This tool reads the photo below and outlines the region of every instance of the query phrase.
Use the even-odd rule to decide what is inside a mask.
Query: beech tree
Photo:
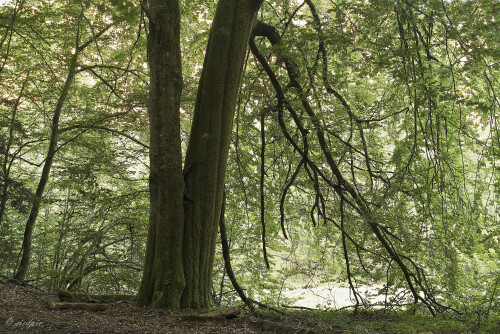
[[[409,300],[422,304],[433,314],[446,309],[435,297],[423,266],[411,256],[411,237],[407,240],[397,233],[400,229],[398,221],[411,218],[411,208],[398,213],[403,219],[395,219],[395,212],[385,212],[395,198],[410,196],[410,202],[418,203],[418,193],[413,194],[413,183],[407,190],[401,181],[410,167],[419,169],[418,146],[431,157],[422,160],[440,173],[441,158],[449,167],[448,156],[437,154],[442,146],[441,122],[456,117],[453,112],[441,121],[442,111],[437,112],[437,90],[427,89],[433,84],[430,79],[438,54],[442,58],[449,49],[447,42],[431,50],[432,35],[438,12],[443,31],[453,25],[439,2],[416,11],[411,3],[391,1],[367,4],[365,10],[372,25],[383,25],[398,38],[385,38],[383,47],[367,38],[361,48],[353,47],[346,56],[357,65],[360,58],[379,53],[383,66],[374,70],[372,62],[354,74],[345,69],[345,59],[330,51],[337,35],[329,19],[324,21],[312,0],[306,0],[292,12],[282,25],[285,30],[301,8],[308,12],[306,23],[296,29],[310,29],[297,44],[281,42],[283,33],[274,26],[254,19],[262,1],[219,1],[212,26],[197,95],[186,157],[182,165],[180,118],[180,101],[182,86],[179,1],[150,1],[143,6],[149,20],[148,54],[151,76],[149,101],[150,131],[150,220],[144,271],[138,297],[139,303],[171,308],[204,308],[210,305],[210,286],[218,222],[220,218],[229,145],[239,83],[248,41],[257,66],[261,67],[260,80],[268,79],[266,97],[255,99],[271,105],[253,120],[260,122],[260,215],[263,255],[267,269],[270,265],[266,250],[265,184],[266,176],[266,112],[275,117],[283,144],[293,148],[295,158],[290,160],[284,188],[279,194],[282,232],[287,239],[284,205],[288,190],[301,179],[310,189],[308,195],[314,198],[310,213],[312,223],[332,224],[340,234],[347,280],[355,298],[356,308],[365,301],[356,289],[353,258],[361,269],[370,274],[364,262],[365,257],[372,257],[368,262],[387,268],[409,292]],[[374,91],[378,77],[397,78],[401,84],[386,89],[393,98],[386,105],[384,88],[379,93],[384,104],[370,112],[376,100],[357,96],[356,88],[334,81],[354,76],[348,80],[357,81],[356,75],[369,77],[365,85]],[[344,41],[344,15],[358,15],[356,3],[329,10],[340,23],[339,41]],[[399,136],[409,139],[403,158],[400,151],[403,142],[382,140],[396,123],[405,125]],[[277,58],[272,66],[261,51],[264,39],[255,40],[261,36],[273,46],[267,52]],[[414,236],[431,227],[424,217],[415,228]],[[428,116],[431,127],[419,129],[418,123]],[[425,184],[426,189],[434,189],[434,179]],[[444,136],[456,147],[447,129]],[[366,247],[361,240],[370,240],[371,249]],[[376,46],[378,52],[361,51]],[[402,93],[400,86],[414,86]],[[376,134],[371,130],[378,127],[384,129]],[[359,17],[360,23],[366,18],[363,12]],[[303,51],[303,59],[293,53]],[[330,69],[331,63],[338,64],[335,70]],[[384,149],[395,151],[386,156]],[[379,22],[381,12],[386,19]],[[400,78],[393,73],[404,73]]]
[[[217,231],[222,204],[226,166],[237,94],[249,37],[262,0],[219,0],[211,30],[202,73],[199,84],[187,153],[183,168],[180,129],[180,100],[182,85],[179,0],[150,0],[143,6],[149,19],[148,58],[150,69],[150,92],[148,109],[150,120],[150,219],[144,270],[138,297],[139,304],[151,304],[172,309],[187,308],[207,308],[210,304],[210,287]]]
[[[104,195],[110,179],[102,178],[94,167],[112,165],[111,151],[103,148],[122,137],[133,141],[147,150],[147,145],[141,143],[139,133],[135,132],[133,137],[127,134],[129,124],[133,124],[142,101],[141,94],[134,94],[122,85],[127,74],[135,76],[126,80],[129,88],[134,80],[140,80],[134,58],[134,45],[107,49],[101,49],[101,43],[112,41],[118,46],[113,37],[118,30],[122,34],[127,33],[127,10],[110,21],[114,8],[108,3],[67,1],[50,4],[45,2],[17,0],[0,3],[1,53],[0,79],[2,83],[0,102],[1,125],[0,148],[2,152],[0,215],[2,263],[15,280],[24,280],[31,275],[36,276],[40,267],[39,245],[44,244],[44,250],[55,249],[54,258],[42,260],[57,267],[58,275],[50,275],[50,285],[64,288],[69,281],[77,282],[94,269],[117,265],[113,261],[89,260],[88,252],[83,247],[72,245],[71,251],[62,251],[64,236],[71,218],[55,213],[65,211],[60,205],[53,206],[55,193],[65,194],[68,205],[65,212],[74,212],[74,198],[82,196],[93,201],[88,195],[98,189],[100,195]],[[91,240],[97,241],[96,219],[89,218],[100,210],[94,205],[84,210],[89,224],[89,238],[80,239],[77,243],[86,244]],[[57,231],[59,238],[43,230],[47,221],[57,227],[59,219],[66,227]],[[113,60],[127,53],[130,70],[125,66],[119,68]],[[127,167],[126,157],[120,163],[124,169],[113,169],[112,173],[122,173]],[[104,138],[108,133],[112,138],[94,146],[97,138]],[[60,262],[59,254],[64,254],[61,259],[72,253],[73,260]],[[90,15],[100,12],[102,20],[89,20]],[[65,182],[73,178],[79,190]],[[47,216],[47,209],[53,210],[55,218]],[[33,27],[40,27],[36,35],[32,35]],[[93,155],[97,148],[106,154]],[[14,243],[19,245],[13,257]],[[113,195],[119,194],[113,186]],[[80,269],[74,270],[78,261]],[[40,236],[46,239],[40,243]],[[79,159],[83,164],[75,163]],[[100,248],[95,246],[93,252]],[[143,64],[142,57],[139,66]]]
[[[15,279],[20,280],[24,280],[29,266],[31,254],[31,242],[34,226],[39,212],[43,194],[46,186],[49,179],[50,173],[56,152],[58,148],[59,124],[64,104],[69,92],[77,71],[78,61],[79,55],[91,44],[112,26],[109,25],[99,32],[91,39],[82,44],[80,40],[80,23],[79,21],[76,36],[75,51],[69,63],[67,76],[55,108],[52,119],[51,132],[49,144],[43,168],[33,201],[29,217],[26,223],[22,249],[22,257],[16,274]]]

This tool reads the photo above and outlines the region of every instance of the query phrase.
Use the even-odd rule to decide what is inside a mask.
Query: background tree
[[[139,198],[144,194],[137,183],[143,176],[141,170],[129,164],[139,162],[148,146],[141,143],[140,110],[144,94],[141,86],[145,81],[139,74],[144,67],[141,60],[138,65],[132,52],[138,45],[123,44],[104,32],[110,29],[109,21],[91,24],[87,16],[101,13],[103,19],[121,9],[108,5],[71,2],[48,7],[38,2],[27,3],[19,1],[14,8],[15,21],[10,42],[9,61],[2,72],[2,80],[10,89],[2,92],[3,99],[19,90],[18,73],[28,73],[22,87],[16,111],[9,117],[11,126],[7,136],[9,145],[4,154],[4,165],[10,173],[4,184],[2,201],[6,204],[2,229],[3,257],[11,269],[16,260],[16,233],[21,225],[12,223],[29,217],[23,215],[30,209],[33,199],[40,204],[41,216],[40,231],[35,232],[33,216],[24,232],[34,232],[39,244],[45,244],[43,253],[37,253],[34,273],[44,272],[53,286],[64,287],[69,279],[64,272],[58,272],[63,265],[69,270],[78,263],[69,259],[71,252],[64,252],[65,248],[71,249],[74,244],[60,245],[65,240],[76,240],[82,231],[74,228],[86,226],[90,234],[106,225],[106,231],[118,230],[130,224],[130,238],[136,242],[140,227],[135,228],[137,220],[119,218],[119,214],[112,215],[122,223],[114,224],[109,219],[109,210],[115,205],[103,210],[112,201]],[[137,38],[136,32],[123,25],[128,10],[122,10],[122,15],[111,30],[111,36],[118,32]],[[97,256],[97,268],[105,269],[125,262]],[[76,241],[77,253],[98,251],[88,241]],[[108,240],[104,245],[126,244],[128,240],[117,234],[115,241]],[[26,269],[29,257],[29,247],[23,247],[25,258],[20,266]],[[47,166],[38,184],[31,183],[39,177],[36,170],[43,165]],[[101,49],[99,42],[113,42],[117,49]],[[52,142],[50,159],[42,155],[50,138]],[[68,116],[57,119],[55,132],[53,109]],[[31,197],[30,186],[41,190],[38,198]],[[47,229],[51,224],[59,221],[62,217],[61,229]],[[80,199],[92,197],[85,206],[77,209]],[[67,96],[57,96],[59,84]],[[75,49],[75,38],[79,39],[80,52]],[[101,212],[95,205],[104,198]],[[59,217],[58,212],[78,213]],[[50,169],[54,183],[47,182]],[[33,26],[44,27],[33,34]],[[59,203],[70,205],[65,212]],[[12,211],[16,206],[21,210],[17,213]],[[16,277],[26,274],[19,270]],[[72,18],[75,25],[66,24]],[[135,248],[139,257],[142,249]],[[25,245],[32,238],[24,238]],[[136,270],[141,266],[130,264]],[[71,76],[67,73],[70,62]],[[79,61],[71,63],[77,55]],[[28,57],[35,53],[40,57]],[[130,136],[133,127],[137,131]],[[46,260],[53,255],[54,261]],[[123,186],[128,183],[132,189]],[[51,262],[55,267],[46,266]]]

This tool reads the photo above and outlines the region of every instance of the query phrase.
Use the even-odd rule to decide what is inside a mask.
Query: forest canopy
[[[491,0],[363,1],[350,0],[228,1],[168,1],[168,15],[158,9],[155,1],[111,0],[13,0],[0,3],[0,273],[3,277],[25,279],[49,290],[81,290],[91,293],[140,293],[145,304],[156,303],[173,307],[235,304],[238,297],[225,268],[218,226],[220,216],[225,226],[234,274],[248,297],[277,306],[294,304],[287,291],[303,287],[342,286],[350,288],[353,308],[375,306],[360,288],[377,287],[386,298],[378,304],[386,308],[412,306],[433,314],[445,311],[499,313],[500,170],[499,93],[500,48],[499,3]],[[175,200],[182,210],[175,215],[187,221],[176,233],[156,238],[196,243],[196,231],[206,231],[195,219],[212,221],[205,241],[215,252],[212,258],[200,259],[210,284],[198,283],[202,302],[178,285],[181,300],[170,304],[148,286],[148,234],[154,225],[152,213],[165,207],[166,215],[172,215]],[[178,111],[167,119],[176,126],[155,129],[154,108],[163,108],[159,99],[167,89],[174,89],[170,107]],[[178,282],[197,285],[189,279],[199,272],[186,254],[170,265],[185,269]],[[174,72],[156,66],[166,59],[175,63]],[[233,2],[235,16],[228,23],[224,11]],[[212,118],[221,89],[221,116]],[[175,169],[178,177],[172,181],[164,166]],[[177,48],[163,53],[152,48],[156,45]],[[160,197],[177,186],[178,197]],[[200,167],[199,156],[207,157],[207,167]],[[217,75],[228,54],[224,75]],[[163,143],[162,135],[177,137]],[[333,299],[321,308],[335,307]],[[220,130],[208,128],[221,122]],[[215,196],[207,195],[212,184]]]

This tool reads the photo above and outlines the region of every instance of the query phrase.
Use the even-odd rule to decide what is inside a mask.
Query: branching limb
[[[286,184],[280,197],[280,220],[282,232],[285,239],[288,239],[287,233],[286,233],[284,221],[285,221],[284,203],[286,198],[287,193],[289,189],[293,184],[301,169],[304,164],[304,159],[302,159],[296,168],[294,172],[291,177]]]
[[[312,123],[322,152],[331,171],[335,177],[336,184],[332,184],[335,192],[361,216],[392,260],[396,263],[401,270],[408,287],[414,298],[415,304],[419,301],[426,305],[431,313],[435,314],[440,305],[426,295],[421,296],[418,291],[427,291],[419,276],[407,267],[402,256],[397,251],[390,241],[391,234],[384,228],[377,223],[369,204],[363,197],[359,190],[346,179],[332,156],[325,137],[324,128],[310,104],[305,92],[300,83],[296,66],[286,56],[281,55],[290,80],[289,86],[296,88],[302,106]],[[278,99],[280,105],[285,107],[289,110],[296,125],[302,124],[295,111],[287,102],[280,83],[267,63],[259,53],[252,38],[251,45],[252,51],[267,73],[276,91]],[[358,123],[358,130],[362,139],[367,167],[370,167],[366,141],[363,140],[364,136],[361,125],[354,116],[346,100],[335,90],[328,85],[328,80],[323,80],[328,91],[337,97],[352,119]],[[262,34],[274,45],[279,43],[278,34],[274,28],[259,21],[253,34]],[[288,133],[284,132],[285,138],[290,141],[298,153],[305,159],[305,163],[316,170],[317,166],[311,163],[300,147],[296,144]],[[278,117],[282,130],[286,129],[280,113]],[[370,168],[369,174],[373,179],[373,174]],[[327,61],[325,52],[323,60]],[[324,76],[328,70],[324,68]],[[299,127],[299,131],[304,129]],[[350,196],[350,201],[346,196]],[[304,135],[308,134],[301,131]]]

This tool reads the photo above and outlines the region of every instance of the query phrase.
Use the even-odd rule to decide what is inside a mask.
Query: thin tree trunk
[[[9,138],[7,144],[5,148],[4,157],[2,168],[3,176],[3,184],[2,193],[0,201],[0,225],[2,224],[5,211],[8,197],[8,190],[10,183],[10,171],[13,159],[9,162],[10,149],[11,147],[14,135],[14,128],[15,122],[17,115],[17,111],[19,107],[22,96],[23,96],[24,90],[28,82],[28,75],[24,82],[18,97],[15,103],[12,114],[9,131]]]
[[[45,161],[32,204],[32,207],[26,224],[22,247],[22,255],[20,264],[13,279],[24,280],[30,263],[31,253],[32,234],[37,217],[38,216],[43,194],[48,181],[55,154],[57,152],[59,128],[59,121],[65,101],[69,93],[70,88],[75,77],[79,54],[87,47],[96,40],[110,28],[112,24],[108,25],[102,29],[84,44],[79,45],[81,15],[76,36],[76,44],[74,53],[69,63],[68,74],[56,106],[52,120],[50,141]]]
[[[53,115],[52,121],[50,142],[42,172],[36,191],[29,217],[26,224],[22,248],[22,256],[20,264],[14,278],[18,280],[24,280],[30,263],[31,251],[32,234],[36,220],[38,215],[43,193],[48,181],[55,153],[57,149],[58,137],[58,131],[59,121],[63,106],[69,92],[69,90],[75,76],[78,56],[78,52],[75,52],[71,59],[69,66],[68,74]]]

